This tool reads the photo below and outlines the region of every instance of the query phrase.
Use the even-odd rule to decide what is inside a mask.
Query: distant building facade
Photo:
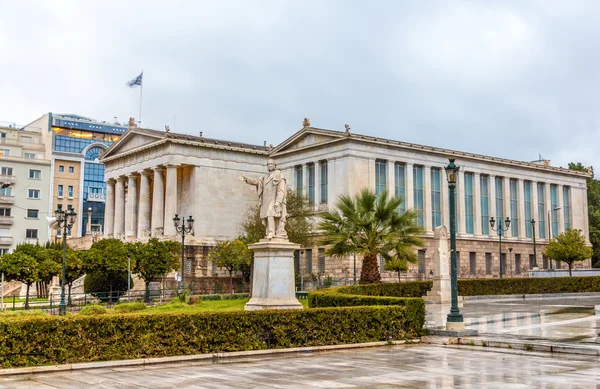
[[[131,240],[145,240],[151,236],[178,239],[171,219],[176,215],[195,217],[194,233],[186,244],[186,272],[195,277],[209,277],[217,271],[207,259],[208,252],[218,241],[234,238],[242,233],[241,226],[249,208],[256,204],[256,194],[238,178],[242,175],[257,177],[264,174],[267,160],[273,157],[286,176],[288,187],[307,197],[314,206],[315,213],[332,207],[340,194],[355,193],[367,186],[379,193],[384,190],[404,198],[402,209],[414,209],[419,212],[418,223],[423,227],[426,246],[418,251],[418,262],[405,274],[408,279],[425,279],[433,267],[433,229],[441,224],[448,225],[448,188],[443,168],[452,156],[461,168],[457,188],[457,219],[459,271],[461,277],[498,277],[501,260],[507,276],[525,276],[535,261],[540,268],[565,267],[559,263],[551,264],[541,255],[551,236],[570,228],[580,228],[589,243],[586,174],[548,165],[510,160],[390,140],[352,133],[314,128],[306,122],[302,129],[274,148],[175,133],[133,128],[112,145],[99,161],[105,163],[106,193],[105,235]],[[325,257],[323,247],[307,247],[298,252],[296,268],[307,279],[331,277],[337,280],[352,278],[353,258],[338,260]],[[491,216],[500,221],[509,216],[512,225],[503,235],[502,256],[499,255],[498,237],[488,224]],[[533,258],[533,231],[531,219],[536,219],[537,260]],[[393,279],[396,275],[382,270],[384,278]],[[590,267],[589,261],[580,266]]]

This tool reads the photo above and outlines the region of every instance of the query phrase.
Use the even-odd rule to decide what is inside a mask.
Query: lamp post
[[[535,223],[535,219],[532,218],[530,222],[532,226],[533,247],[533,253],[534,257],[533,266],[532,265],[533,270],[537,269],[537,261],[536,244],[536,240]]]
[[[55,210],[55,215],[58,226],[59,229],[63,229],[62,239],[63,241],[63,251],[62,268],[61,291],[61,299],[59,305],[59,315],[66,315],[65,289],[66,281],[66,250],[67,246],[66,242],[67,236],[76,220],[76,213],[72,209],[65,212],[61,209]]]
[[[561,207],[556,207],[551,210],[548,210],[548,241],[549,243],[552,238],[552,225],[551,212],[552,210],[552,213],[561,209]],[[552,260],[551,259],[549,260],[550,266],[550,270],[553,270]]]
[[[179,218],[177,213],[173,219],[173,220],[176,231],[181,234],[181,246],[182,244],[181,251],[181,290],[183,293],[184,287],[184,272],[185,274],[184,265],[184,247],[185,235],[191,233],[193,229],[194,219],[190,215],[187,220]],[[179,224],[181,220],[181,225]]]
[[[455,191],[459,167],[454,164],[455,158],[449,158],[449,163],[445,168],[448,183],[449,191],[450,246],[451,250],[451,305],[450,313],[447,316],[447,330],[463,330],[464,326],[463,317],[459,310],[458,303],[457,276],[456,240],[456,206]]]
[[[498,228],[494,228],[495,226],[496,221],[493,216],[490,219],[490,225],[493,231],[497,231],[498,232],[499,240],[499,250],[500,272],[500,278],[502,278],[503,271],[502,256],[501,258],[502,252],[502,234],[510,228],[510,219],[508,216],[504,221],[504,227],[500,222],[497,227]]]

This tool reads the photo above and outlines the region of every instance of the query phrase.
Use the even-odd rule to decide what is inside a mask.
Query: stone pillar
[[[532,181],[531,184],[531,190],[532,212],[532,218],[536,221],[535,226],[535,239],[539,238],[540,235],[539,230],[540,222],[538,212],[538,202],[537,181]]]
[[[557,217],[558,223],[558,230],[559,234],[564,232],[565,231],[564,224],[564,210],[565,208],[563,194],[563,185],[558,185],[557,188],[557,206],[561,208],[561,209],[555,212],[555,217]]]
[[[408,211],[408,209],[414,209],[414,183],[413,168],[413,164],[406,163],[405,167],[406,181],[405,179],[406,184],[405,191],[405,207]]]
[[[125,177],[118,177],[116,184],[115,217],[115,221],[114,236],[119,239],[123,238],[125,233],[125,214],[126,216],[125,207]]]
[[[488,182],[489,193],[488,204],[489,206],[488,215],[497,219],[496,204],[496,192],[495,175],[489,175]],[[490,229],[490,236],[496,234]],[[489,219],[488,222],[489,224]]]
[[[510,195],[510,179],[507,177],[503,177],[503,207],[504,217],[507,217],[511,218],[511,226],[504,233],[504,237],[508,238],[512,238],[512,221],[510,203],[511,198]],[[506,258],[508,259],[508,254]],[[508,260],[507,264],[508,266]]]
[[[552,208],[550,192],[550,183],[544,183],[544,188],[545,204],[546,210],[545,208],[546,226],[546,239],[550,239],[553,234],[551,221],[555,216],[552,211]],[[550,217],[547,216],[550,211]]]
[[[128,174],[128,189],[127,193],[126,216],[126,238],[135,238],[137,231],[137,224],[138,202],[138,193],[137,174]]]
[[[393,161],[388,161],[387,168],[387,188],[390,199],[391,198],[395,196],[395,165]]]
[[[423,225],[425,233],[429,233],[433,231],[432,214],[432,192],[431,167],[425,165],[423,169],[424,179],[423,193],[424,199],[423,213],[424,221],[424,225]]]
[[[314,201],[315,199],[314,204],[313,210],[318,210],[321,202],[321,193],[320,188],[321,190],[320,180],[321,174],[320,163],[318,160],[314,165],[314,194],[315,192]]]
[[[177,165],[166,165],[167,170],[166,175],[166,193],[164,219],[164,236],[174,236],[177,234],[172,220],[178,212],[178,196],[177,173]]]
[[[530,221],[526,219],[525,209],[524,186],[524,181],[521,179],[517,179],[517,197],[518,207],[519,229],[519,238],[526,238],[526,229]]]
[[[474,236],[481,236],[482,234],[481,206],[481,182],[480,173],[473,173],[474,187]]]
[[[457,188],[456,195],[457,224],[457,233],[460,235],[466,235],[466,226],[465,203],[465,173],[463,169],[460,169],[458,173],[458,181],[456,187]]]
[[[450,224],[449,219],[449,189],[448,184],[447,177],[444,170],[441,186],[441,192],[442,214],[442,224],[448,228],[449,228]]]
[[[140,190],[139,199],[138,226],[137,237],[140,238],[149,237],[150,235],[151,212],[150,191],[150,172],[145,170],[140,172]]]
[[[153,191],[152,208],[151,231],[152,236],[164,236],[164,174],[164,168],[160,167],[152,169],[154,170]]]
[[[114,235],[115,225],[115,185],[116,181],[113,179],[108,179],[107,182],[107,187],[105,207],[105,216],[103,230],[104,236],[108,237],[112,237]]]
[[[303,184],[302,191],[302,196],[308,198],[308,174],[309,176],[308,169],[308,164],[304,164],[302,168],[303,170],[303,175],[302,180],[303,178],[302,186]]]

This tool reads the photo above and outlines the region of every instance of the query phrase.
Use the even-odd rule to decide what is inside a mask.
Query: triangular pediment
[[[104,159],[134,150],[162,141],[165,137],[151,133],[144,133],[143,130],[134,129],[130,129],[106,151],[102,157]]]
[[[329,130],[325,130],[309,127],[305,127],[276,147],[273,151],[273,153],[277,153],[281,152],[307,148],[307,147],[316,146],[329,143],[333,141],[336,141],[344,138],[344,134],[341,132]]]

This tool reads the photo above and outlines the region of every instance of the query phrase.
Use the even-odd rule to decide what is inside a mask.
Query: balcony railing
[[[13,216],[0,216],[0,225],[12,225],[14,221]]]
[[[13,243],[13,237],[7,236],[0,236],[0,246],[12,245]]]
[[[14,200],[14,196],[10,196],[2,195],[0,193],[0,205],[13,204],[14,204],[15,198]]]
[[[0,174],[0,186],[3,184],[11,185],[15,183],[16,181],[16,176],[12,175],[8,175]]]

